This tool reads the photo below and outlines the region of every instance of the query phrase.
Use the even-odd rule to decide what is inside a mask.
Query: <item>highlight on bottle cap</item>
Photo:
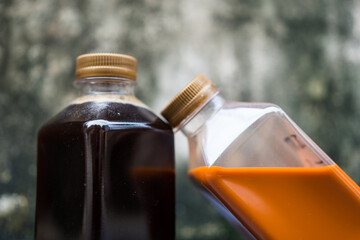
[[[174,128],[178,128],[182,121],[192,114],[196,113],[196,110],[199,111],[207,102],[214,96],[219,92],[212,82],[203,75],[201,74],[191,81],[181,92],[177,94],[169,104],[165,107],[161,113],[170,124]]]
[[[77,80],[86,78],[91,77],[110,77],[123,78],[130,79],[135,81],[137,76],[137,62],[135,58],[127,55],[110,53],[95,53],[91,54],[87,54],[81,55],[76,59],[76,70],[75,79]]]

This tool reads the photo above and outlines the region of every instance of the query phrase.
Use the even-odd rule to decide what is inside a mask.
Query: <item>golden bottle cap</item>
[[[214,96],[219,92],[212,82],[203,75],[201,74],[191,81],[181,92],[176,95],[173,99],[164,109],[161,113],[168,121],[173,128],[178,128],[182,121],[186,119],[189,116],[197,112],[202,109],[210,99]]]
[[[110,53],[96,53],[92,54],[88,54],[80,55],[76,60],[76,72],[75,76],[76,80],[82,79],[90,77],[111,77],[124,78],[134,80],[136,80],[137,72],[137,62],[135,58],[127,55]]]

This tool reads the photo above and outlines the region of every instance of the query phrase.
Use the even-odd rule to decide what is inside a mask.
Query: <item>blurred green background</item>
[[[72,100],[77,94],[72,85],[76,56],[90,52],[117,52],[132,55],[138,59],[139,66],[138,97],[159,113],[171,98],[199,73],[203,73],[215,82],[227,99],[238,101],[272,102],[281,106],[316,143],[359,184],[360,180],[360,79],[360,6],[359,1],[339,0],[186,0],[180,1],[124,0],[91,1],[79,0],[0,0],[0,239],[33,239],[36,171],[36,135],[40,125]],[[187,147],[185,138],[179,133],[176,137],[177,175],[177,239],[242,239],[239,233],[222,218],[191,184],[186,175]]]

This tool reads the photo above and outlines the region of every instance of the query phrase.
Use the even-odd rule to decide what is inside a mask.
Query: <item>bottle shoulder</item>
[[[79,124],[83,125],[87,122],[99,120],[118,124],[127,123],[134,125],[135,124],[144,124],[152,128],[167,130],[171,130],[170,126],[162,120],[145,105],[135,104],[129,102],[111,101],[106,100],[104,101],[75,101],[66,107],[44,124],[40,131],[44,128],[55,127],[58,125],[75,124]]]

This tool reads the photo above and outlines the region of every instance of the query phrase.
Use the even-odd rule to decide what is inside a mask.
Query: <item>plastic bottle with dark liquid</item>
[[[331,240],[343,239],[352,240],[360,239],[360,187],[335,163],[290,119],[282,109],[273,104],[232,102],[224,100],[215,86],[205,76],[199,75],[183,91],[178,94],[162,113],[176,130],[180,130],[188,137],[190,153],[189,170],[188,174],[195,184],[248,239],[277,240],[299,239],[314,240],[324,239]]]
[[[46,123],[40,130],[38,136],[38,160],[35,239],[40,240],[50,239],[55,240],[83,239],[96,240],[104,239],[131,240],[169,240],[175,238],[175,182],[173,132],[170,127],[134,96],[134,87],[136,83],[136,60],[130,56],[115,54],[87,54],[78,57],[77,64],[75,85],[83,89],[84,95],[76,100]]]

